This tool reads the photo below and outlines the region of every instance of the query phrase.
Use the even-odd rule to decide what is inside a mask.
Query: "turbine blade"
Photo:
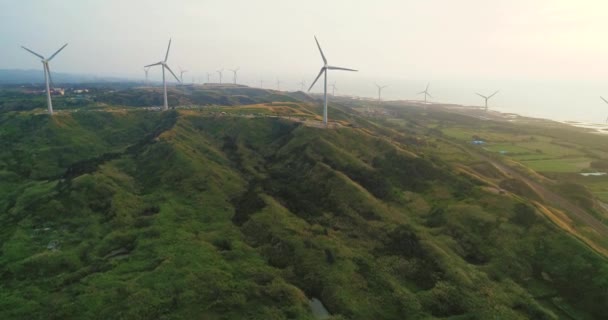
[[[161,65],[162,63],[163,62],[159,62],[157,63],[156,63],[144,66],[144,68],[149,68],[153,66]]]
[[[68,44],[67,43],[65,44],[50,57],[47,61],[51,61],[55,56],[65,48]]]
[[[477,93],[475,94],[485,99],[487,99],[489,98],[481,94]]]
[[[166,54],[164,61],[165,63],[168,59],[169,53],[171,45],[172,38],[171,40],[170,38]]]
[[[327,60],[325,56],[317,39],[316,36],[314,37],[319,50],[321,55],[325,65],[326,63],[327,65]]]
[[[430,84],[431,83],[427,83],[427,85],[425,89],[425,91],[428,91]]]
[[[325,68],[321,68],[321,70],[318,75],[313,82],[309,88],[308,91],[310,91],[316,83],[321,76],[326,70]]]
[[[350,71],[357,72],[358,70],[346,68],[341,67],[329,66],[328,65],[327,69],[332,70],[337,70]]]
[[[49,64],[47,63],[44,64],[44,65],[48,75],[49,79],[49,83],[51,88],[54,88],[54,82],[53,82],[50,70]]]
[[[500,92],[498,91],[496,91],[496,92],[489,96],[488,99],[492,98],[494,96],[498,93]]]
[[[418,92],[417,94],[425,94],[428,92],[424,91],[420,91],[422,92]]]
[[[23,46],[22,47],[23,49],[27,51],[40,58],[40,59],[44,59],[45,58],[41,55]]]
[[[607,100],[604,98],[600,96],[601,99],[606,103],[608,103],[608,100]]]
[[[425,91],[426,95],[427,95],[432,98],[434,97],[430,94],[431,93],[426,92]]]
[[[176,75],[171,69],[168,65],[165,64],[164,66],[174,77],[181,85],[181,81],[180,80]]]

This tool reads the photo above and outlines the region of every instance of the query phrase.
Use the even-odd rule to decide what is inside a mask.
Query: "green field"
[[[538,172],[556,172],[560,173],[575,172],[580,172],[584,169],[589,168],[590,159],[584,158],[567,158],[563,159],[537,160],[531,160],[521,161],[522,164]]]

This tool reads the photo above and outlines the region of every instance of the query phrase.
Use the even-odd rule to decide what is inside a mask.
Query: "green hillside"
[[[84,105],[76,112],[59,112],[54,116],[3,108],[0,114],[0,319],[314,319],[308,299],[318,298],[336,319],[603,319],[608,301],[608,261],[602,253],[608,248],[601,225],[586,225],[584,217],[564,226],[571,205],[603,222],[603,215],[593,186],[563,178],[563,171],[535,176],[531,182],[518,178],[515,172],[525,172],[528,159],[495,155],[502,147],[477,150],[467,142],[472,133],[462,131],[477,120],[444,110],[430,111],[399,105],[387,106],[390,116],[372,117],[358,111],[364,102],[341,103],[330,108],[330,118],[341,121],[337,129],[323,129],[312,126],[320,107],[306,96],[251,89],[173,91],[171,104],[202,106],[197,109],[180,108],[164,112],[143,111],[138,106],[159,104],[160,92],[146,95],[146,89],[133,89],[97,95],[95,105]],[[576,154],[555,146],[544,154],[602,160],[602,151],[584,143]],[[516,124],[494,121],[478,126],[484,135],[501,135],[506,145],[508,130],[520,130]],[[514,150],[529,154],[544,146],[529,143]],[[575,200],[565,197],[579,187],[592,190]],[[556,193],[542,193],[534,182]],[[556,204],[548,195],[564,200]]]

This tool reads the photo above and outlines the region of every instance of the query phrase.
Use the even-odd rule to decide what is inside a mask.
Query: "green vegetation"
[[[396,121],[363,118],[349,108],[357,105],[333,105],[329,116],[354,125],[332,130],[310,127],[290,117],[313,117],[318,108],[292,94],[270,108],[278,117],[269,117],[265,97],[254,104],[221,109],[231,116],[216,116],[217,109],[152,112],[135,109],[123,112],[82,111],[58,113],[54,117],[10,111],[0,113],[0,319],[314,319],[307,301],[318,297],[336,319],[602,319],[608,300],[608,260],[583,242],[550,221],[536,207],[544,198],[525,195],[530,186],[501,172],[476,153],[499,157],[492,148],[486,151],[468,144],[472,131],[458,135],[453,127],[471,125],[469,117],[398,106],[393,110]],[[570,200],[587,210],[598,210],[592,192],[578,184],[558,184],[554,192],[588,191]],[[491,124],[481,136],[507,137],[510,124]],[[250,90],[239,94],[254,100],[268,91]],[[576,154],[556,149],[542,151],[553,154]],[[506,192],[489,192],[502,183]],[[105,101],[124,98],[107,94]],[[137,105],[129,99],[119,105]]]

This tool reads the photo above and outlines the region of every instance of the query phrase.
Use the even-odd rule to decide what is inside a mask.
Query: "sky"
[[[182,68],[190,71],[184,75],[184,81],[206,81],[208,72],[239,67],[239,83],[254,85],[263,79],[266,87],[276,88],[277,79],[282,80],[282,89],[297,89],[301,80],[311,83],[323,64],[312,36],[318,36],[330,64],[357,69],[358,73],[330,72],[330,83],[336,80],[337,94],[373,97],[376,93],[374,82],[390,86],[382,92],[385,99],[419,99],[418,93],[429,83],[433,101],[477,106],[484,102],[473,93],[489,94],[500,89],[489,105],[497,110],[556,119],[603,122],[608,114],[608,106],[598,98],[602,94],[608,96],[608,42],[603,36],[608,30],[608,3],[604,0],[415,0],[309,0],[305,1],[285,0],[128,0],[52,0],[0,0],[0,69],[41,69],[38,59],[19,48],[24,45],[44,55],[50,55],[66,42],[70,45],[50,63],[53,71],[144,79],[143,65],[162,60],[169,38],[174,39],[168,63],[177,72]],[[154,79],[160,79],[160,69],[153,69],[149,75]],[[232,74],[225,71],[224,80],[230,81]],[[319,91],[323,88],[317,85],[312,91]]]

